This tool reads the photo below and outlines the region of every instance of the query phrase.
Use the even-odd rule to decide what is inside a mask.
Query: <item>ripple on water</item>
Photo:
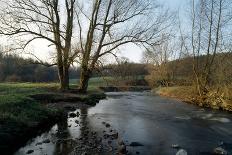
[[[190,120],[192,118],[188,116],[178,116],[174,118],[184,120]]]
[[[217,121],[223,123],[230,123],[232,121],[230,119],[222,117],[217,117],[209,119],[209,120],[213,121]]]

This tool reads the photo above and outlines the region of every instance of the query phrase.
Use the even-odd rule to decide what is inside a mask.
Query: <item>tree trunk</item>
[[[88,84],[91,74],[91,72],[87,69],[82,69],[80,78],[80,82],[79,91],[82,93],[86,93],[88,88]]]
[[[69,68],[70,67],[66,66],[64,68],[64,86],[65,90],[68,90],[69,88]]]
[[[60,89],[61,91],[65,91],[69,89],[69,73],[68,72],[64,72],[64,74],[59,72],[59,77]]]
[[[63,63],[59,62],[58,63],[58,73],[60,85],[60,89],[61,91],[65,91],[69,89],[69,68],[68,66],[64,67]]]

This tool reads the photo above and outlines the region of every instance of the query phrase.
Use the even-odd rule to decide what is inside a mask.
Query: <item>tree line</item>
[[[33,59],[29,58],[24,58],[17,56],[19,55],[8,54],[4,54],[0,52],[0,82],[57,82],[59,79],[57,73],[57,68],[55,67],[47,67],[42,65],[37,61]],[[70,76],[70,78],[76,78],[80,76],[80,70],[77,68],[70,68],[69,72]]]

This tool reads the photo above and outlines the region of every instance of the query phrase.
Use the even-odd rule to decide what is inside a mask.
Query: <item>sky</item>
[[[121,49],[121,51],[120,55],[129,59],[130,61],[135,62],[141,62],[142,58],[143,49],[140,48],[136,46],[131,45],[126,47],[125,47]],[[179,9],[180,13],[180,14],[184,14],[185,12],[185,10],[188,0],[158,0],[158,2],[162,4],[166,7],[170,8],[170,10],[174,11],[178,11]]]
[[[142,58],[143,49],[132,44],[129,44],[129,45],[121,47],[119,50],[118,55],[121,57],[125,57],[129,59],[129,61],[134,62],[141,62]],[[47,61],[49,61],[51,53],[52,53],[51,48],[47,47],[50,45],[45,41],[39,40],[32,42],[29,48],[29,50],[32,50],[36,56],[37,56],[41,59]],[[158,2],[158,3],[162,4],[166,7],[173,11],[181,10],[181,14],[183,14],[183,11],[187,3],[185,3],[189,0],[157,0]]]

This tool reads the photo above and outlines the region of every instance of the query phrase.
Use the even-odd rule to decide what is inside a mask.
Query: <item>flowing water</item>
[[[109,123],[113,129],[119,133],[119,139],[122,139],[128,145],[132,142],[138,142],[144,146],[133,147],[127,146],[127,150],[131,154],[158,155],[176,155],[177,149],[172,148],[172,145],[177,144],[183,148],[191,155],[209,155],[216,147],[220,146],[226,150],[228,154],[232,154],[232,114],[227,112],[217,111],[202,108],[159,96],[153,95],[149,92],[116,92],[112,93],[107,93],[107,98],[100,101],[95,107],[78,109],[75,112],[81,113],[79,118],[69,118],[52,127],[50,131],[30,140],[25,147],[20,148],[14,155],[21,155],[26,154],[28,150],[33,150],[33,154],[45,154],[50,155],[57,154],[61,154],[65,155],[71,152],[79,144],[76,144],[75,140],[83,135],[83,131],[80,124],[86,124],[87,128],[100,134],[102,131],[106,130],[102,123],[103,122]],[[47,144],[45,140],[49,140]]]

